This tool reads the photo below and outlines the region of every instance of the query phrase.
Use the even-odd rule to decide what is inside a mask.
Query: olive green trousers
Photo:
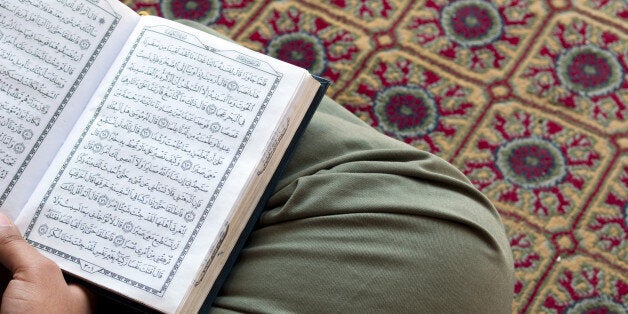
[[[212,312],[319,313],[510,313],[514,282],[512,253],[499,215],[489,200],[474,188],[461,172],[442,159],[380,134],[329,98],[324,98],[300,142],[286,171],[251,237],[213,306]],[[214,33],[207,27],[191,22],[181,22]]]

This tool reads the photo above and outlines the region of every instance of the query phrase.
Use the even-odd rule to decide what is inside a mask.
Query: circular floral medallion
[[[113,240],[113,244],[117,247],[119,247],[123,245],[126,241],[124,237],[121,235],[117,235]]]
[[[127,233],[132,231],[134,227],[133,223],[129,221],[126,221],[122,226],[122,230],[126,233]]]
[[[378,119],[382,128],[386,131],[403,136],[421,136],[429,133],[437,127],[439,114],[437,105],[433,97],[425,90],[419,87],[413,86],[394,86],[388,88],[377,94],[373,108],[374,112]]]
[[[192,222],[195,218],[195,213],[191,211],[189,211],[185,213],[183,219],[187,222]]]
[[[601,96],[612,92],[622,85],[624,73],[622,68],[616,56],[611,52],[595,46],[577,46],[567,50],[558,57],[556,73],[561,84],[573,92],[586,96]]]
[[[554,186],[562,181],[566,174],[566,162],[564,157],[559,148],[550,142],[537,137],[530,137],[528,138],[516,139],[506,143],[498,149],[496,165],[507,180],[512,183],[525,188],[542,188]]]
[[[101,195],[96,199],[97,203],[101,206],[105,206],[109,204],[109,200],[107,196],[105,195]]]
[[[208,25],[217,21],[221,17],[222,4],[220,0],[164,0],[161,4],[161,10],[165,18],[172,19],[184,19],[193,20],[202,24]]]
[[[49,229],[47,225],[48,224],[45,224],[41,225],[38,229],[38,233],[43,236],[43,235],[47,234],[47,233]]]
[[[578,301],[574,303],[563,312],[569,314],[575,313],[582,314],[609,313],[607,314],[616,313],[628,313],[628,307],[612,300],[607,297],[597,297],[595,298],[589,298]]]
[[[440,22],[447,36],[453,41],[463,46],[470,47],[484,46],[500,38],[503,32],[503,22],[500,14],[496,8],[489,2],[477,0],[462,0],[451,3],[443,9]]]
[[[102,144],[101,144],[97,142],[98,143],[93,144],[91,147],[91,148],[93,152],[98,154],[102,152],[103,148]]]
[[[312,74],[321,74],[325,69],[327,63],[326,56],[326,51],[320,39],[310,34],[303,32],[296,32],[281,35],[275,38],[268,44],[267,49],[268,54],[276,58],[309,70]]]
[[[32,130],[30,129],[24,129],[26,130],[22,131],[22,136],[24,140],[28,140],[32,139],[33,135],[34,135]]]
[[[13,146],[13,149],[16,154],[20,154],[24,152],[26,148],[24,144],[22,143],[18,143]]]

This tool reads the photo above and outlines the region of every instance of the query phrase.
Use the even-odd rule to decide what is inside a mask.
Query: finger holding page
[[[11,273],[15,273],[22,269],[26,270],[41,263],[45,258],[40,254],[22,238],[17,228],[5,214],[0,213],[0,263],[8,269]]]
[[[67,285],[58,266],[38,252],[23,239],[17,228],[6,215],[0,212],[0,263],[4,266],[3,273],[8,270],[8,282],[2,279],[2,298],[0,304],[0,313],[9,313],[44,312],[57,313],[84,313],[90,311],[90,296],[82,287],[75,285]]]

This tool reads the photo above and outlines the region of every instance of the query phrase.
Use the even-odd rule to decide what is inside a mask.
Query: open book
[[[323,94],[326,86],[304,70],[186,26],[155,17],[141,17],[116,0],[21,0],[0,2],[0,205],[3,212],[15,219],[26,239],[68,273],[164,313],[197,311],[222,270],[226,260],[282,162],[285,154]]]

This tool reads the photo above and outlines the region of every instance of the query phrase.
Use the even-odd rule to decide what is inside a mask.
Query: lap
[[[498,214],[487,198],[477,191],[459,171],[442,159],[385,136],[374,130],[326,96],[302,137],[285,173],[260,220],[214,305],[213,311],[280,312],[510,312],[513,284],[513,265],[511,251]]]

